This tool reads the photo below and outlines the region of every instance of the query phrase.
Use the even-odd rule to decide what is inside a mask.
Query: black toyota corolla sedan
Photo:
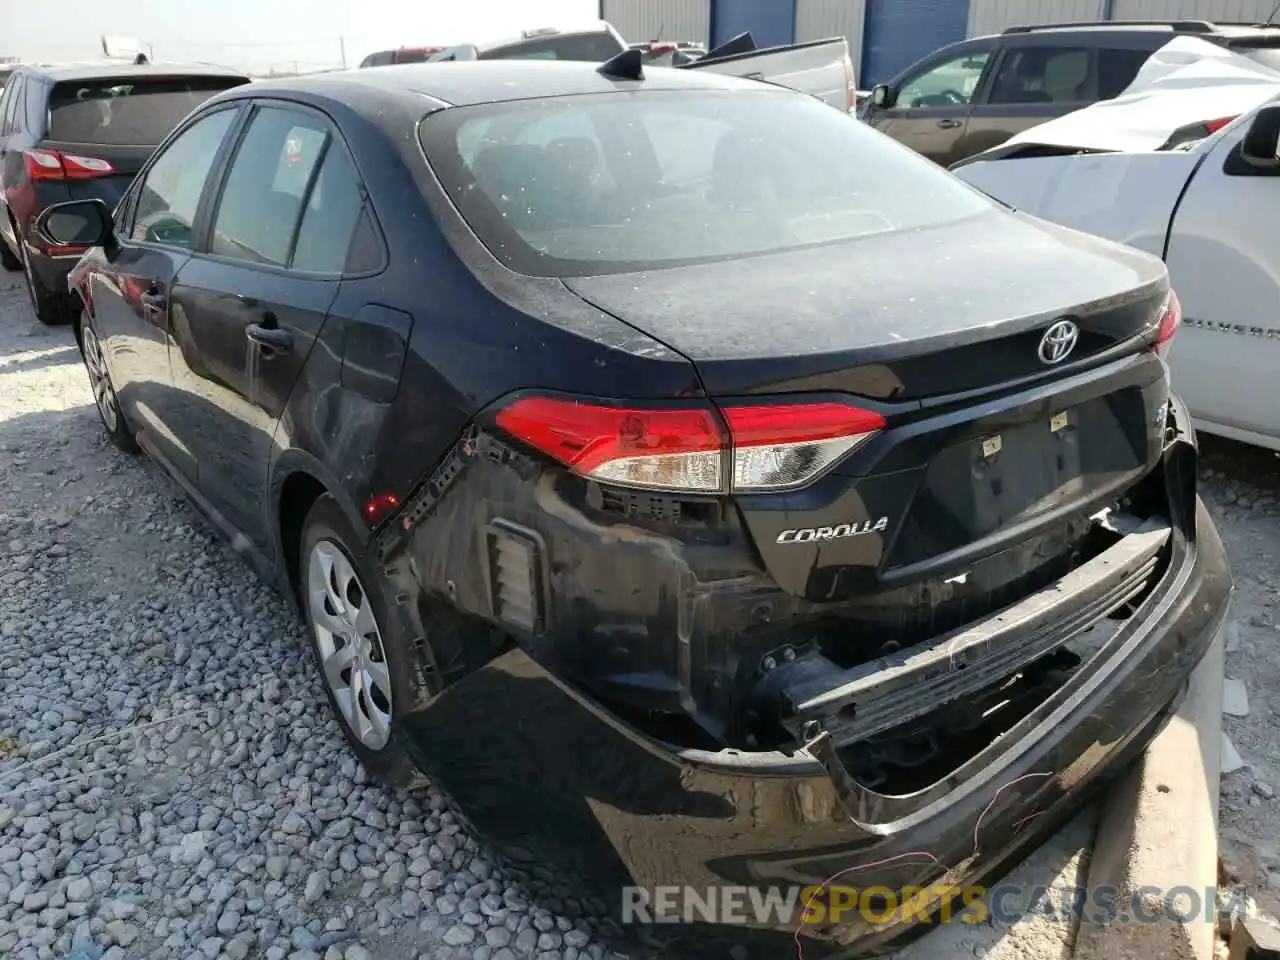
[[[105,429],[118,447],[150,454],[259,571],[295,599],[310,628],[320,680],[359,760],[390,784],[426,773],[448,789],[480,832],[541,862],[625,919],[689,918],[649,930],[700,957],[710,942],[736,940],[765,956],[866,953],[920,928],[899,914],[873,925],[886,892],[835,918],[812,899],[834,877],[855,889],[987,883],[1141,749],[1169,714],[1222,622],[1232,585],[1219,535],[1197,496],[1196,439],[1164,363],[1180,310],[1158,259],[1009,211],[893,141],[809,97],[746,80],[641,66],[632,51],[607,64],[492,62],[410,65],[254,84],[218,95],[187,118],[155,153],[113,214],[94,201],[59,205],[38,223],[53,243],[94,243],[70,280],[84,308],[76,330]]]

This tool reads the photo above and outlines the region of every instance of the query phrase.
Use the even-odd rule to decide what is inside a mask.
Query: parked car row
[[[643,64],[705,70],[779,85],[802,91],[846,112],[857,111],[857,83],[846,39],[839,37],[760,49],[749,33],[741,34],[707,52],[696,44],[651,42],[628,44],[608,22],[598,21],[575,28],[543,28],[524,31],[521,36],[482,44],[466,44],[443,49],[429,58],[430,62],[504,59],[547,59],[601,63],[630,49],[640,52]]]
[[[1107,21],[1103,22],[1011,28],[1000,35],[973,38],[944,47],[873,90],[860,114],[864,121],[942,165],[949,165],[998,145],[1015,134],[1098,101],[1113,99],[1129,86],[1150,56],[1176,36],[1193,36],[1268,63],[1280,54],[1280,26],[1251,26],[1200,21]]]
[[[526,849],[578,895],[621,906],[621,886],[814,885],[866,861],[859,885],[987,884],[1153,737],[1225,618],[1232,583],[1222,544],[1197,495],[1196,446],[1187,411],[1171,390],[1166,358],[1181,317],[1161,259],[1016,213],[817,98],[703,68],[647,68],[642,51],[622,49],[602,63],[500,59],[391,66],[228,86],[177,123],[113,203],[95,194],[49,205],[23,225],[26,249],[88,249],[70,273],[75,329],[105,432],[120,450],[147,452],[307,622],[320,679],[352,750],[384,782],[405,783],[425,769],[494,840]],[[648,928],[703,956],[739,939],[751,955],[881,948],[916,924],[800,923],[783,911],[769,927],[663,924]],[[27,147],[54,151],[68,191],[98,179],[84,139]]]

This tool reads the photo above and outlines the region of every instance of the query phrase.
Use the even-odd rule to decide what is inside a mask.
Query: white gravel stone
[[[1245,767],[1245,763],[1231,739],[1223,732],[1221,746],[1221,764],[1220,775],[1225,776],[1235,772]]]
[[[1242,681],[1229,677],[1224,679],[1222,712],[1228,716],[1241,718],[1249,716],[1249,701],[1247,689]]]

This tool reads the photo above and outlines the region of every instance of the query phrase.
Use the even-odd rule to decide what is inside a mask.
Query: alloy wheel
[[[370,750],[381,750],[390,738],[392,706],[391,680],[380,632],[367,594],[350,560],[337,544],[328,540],[320,540],[311,550],[308,560],[307,585],[309,613],[324,678],[348,727],[359,742]]]
[[[119,410],[117,400],[106,367],[99,342],[92,328],[85,324],[81,336],[83,356],[96,404],[105,426],[109,433],[115,433],[119,425]]]

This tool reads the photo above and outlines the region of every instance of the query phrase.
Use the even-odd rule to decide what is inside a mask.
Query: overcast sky
[[[209,60],[247,69],[290,68],[295,60],[303,69],[340,65],[342,37],[348,65],[353,66],[370,51],[403,45],[449,44],[500,38],[528,28],[592,20],[598,16],[598,0],[424,0],[415,4],[406,0],[202,0],[44,0],[40,2],[0,1],[0,56],[16,56],[30,60],[79,59],[101,57],[101,35],[131,37],[152,47],[155,58]]]

